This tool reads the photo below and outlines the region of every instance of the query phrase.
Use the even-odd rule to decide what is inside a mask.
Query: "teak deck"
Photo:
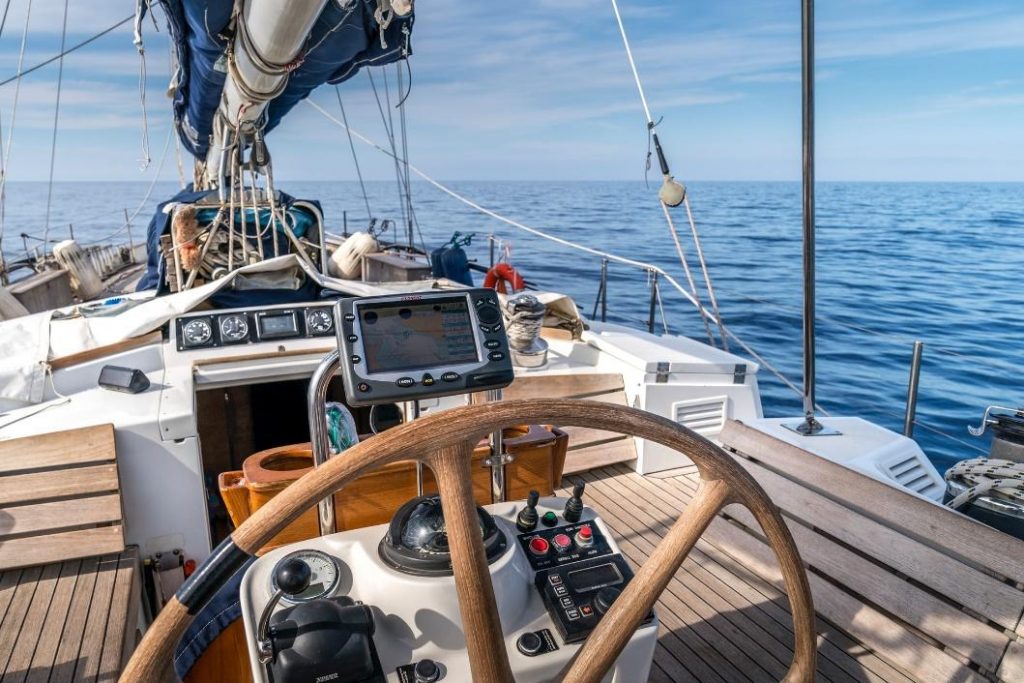
[[[735,422],[722,435],[736,447],[738,461],[762,484],[782,511],[807,565],[818,616],[818,679],[824,681],[1024,681],[1024,592],[1022,582],[1024,543],[856,473],[768,439]],[[747,511],[736,505],[727,507],[708,529],[657,605],[662,628],[650,681],[778,681],[784,676],[792,655],[793,627],[775,561]],[[612,529],[625,555],[636,567],[643,563],[694,495],[701,481],[694,468],[645,477],[620,464],[566,477],[561,495],[568,495],[573,482],[587,482],[585,498]],[[858,509],[843,496],[875,509]]]

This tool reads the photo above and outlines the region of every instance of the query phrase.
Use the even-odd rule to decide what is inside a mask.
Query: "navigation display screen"
[[[567,573],[568,581],[573,590],[579,593],[590,592],[604,587],[617,585],[623,583],[623,577],[619,570],[614,564],[609,563]]]
[[[456,364],[478,361],[478,354],[468,302],[465,297],[453,297],[446,299],[433,299],[428,302],[397,302],[357,307],[368,371],[373,373],[449,367]]]

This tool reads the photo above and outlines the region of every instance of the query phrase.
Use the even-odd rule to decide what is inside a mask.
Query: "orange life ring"
[[[525,288],[525,282],[521,275],[508,263],[499,263],[490,269],[486,274],[483,284],[484,288],[493,289],[503,294],[507,293],[506,287],[506,283],[510,284],[514,293]]]

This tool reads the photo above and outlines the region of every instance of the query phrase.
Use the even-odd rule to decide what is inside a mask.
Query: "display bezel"
[[[566,580],[574,592],[579,593],[589,593],[607,587],[620,585],[626,580],[616,563],[609,562],[607,563],[567,572],[566,576]],[[609,568],[613,571],[616,578],[613,580],[595,583],[592,582],[585,585],[580,585],[576,576],[583,574],[592,573]]]
[[[471,297],[467,294],[456,294],[451,296],[439,297],[406,296],[363,302],[356,302],[353,306],[353,331],[359,340],[352,345],[353,352],[362,359],[357,372],[368,379],[392,381],[404,376],[417,375],[434,370],[440,373],[446,371],[465,372],[483,364],[482,356],[483,350],[482,335],[479,329],[479,323]],[[363,316],[366,311],[397,308],[405,306],[443,305],[457,303],[464,306],[473,340],[474,349],[472,358],[458,359],[439,365],[435,363],[404,366],[398,368],[372,369],[366,349],[366,335]]]

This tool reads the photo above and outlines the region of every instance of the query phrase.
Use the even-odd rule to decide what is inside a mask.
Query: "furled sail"
[[[267,106],[264,132],[272,130],[293,107],[323,83],[337,84],[351,78],[364,66],[388,64],[411,54],[410,39],[414,13],[403,16],[391,10],[392,0],[329,0],[313,26],[299,59],[291,70],[285,87]],[[235,32],[236,9],[241,7],[246,0],[157,0],[165,11],[176,57],[176,71],[172,80],[174,117],[179,136],[184,146],[199,160],[208,155],[214,119],[220,102],[228,71],[227,53]]]

